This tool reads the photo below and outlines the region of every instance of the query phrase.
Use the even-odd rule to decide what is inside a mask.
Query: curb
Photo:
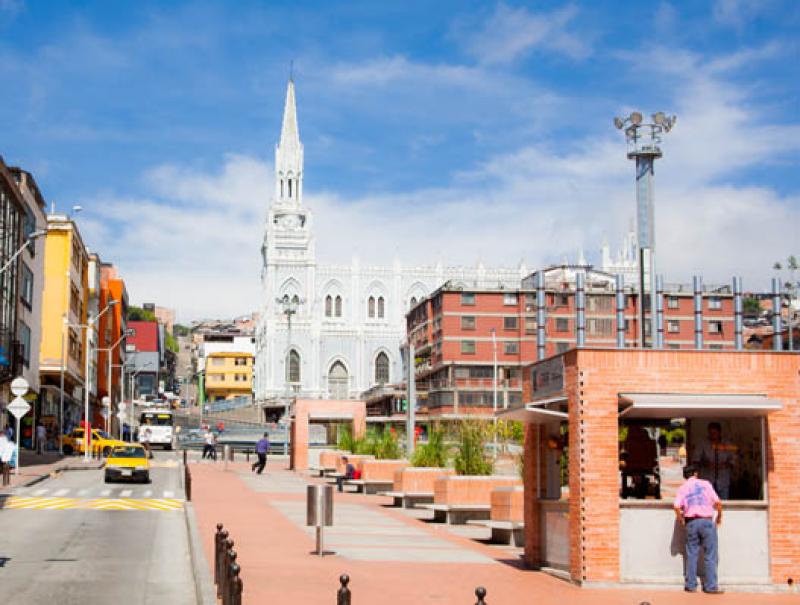
[[[96,463],[89,465],[72,466],[69,462],[64,465],[56,468],[44,474],[36,476],[21,484],[20,487],[31,487],[50,478],[53,478],[64,472],[71,471],[97,470],[103,468],[103,463]]]
[[[196,596],[198,605],[217,605],[216,594],[210,572],[202,546],[202,542],[198,531],[196,518],[193,503],[188,501],[184,505],[185,518],[189,542],[190,555],[194,579]]]

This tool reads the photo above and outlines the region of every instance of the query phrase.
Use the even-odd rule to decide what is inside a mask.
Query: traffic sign
[[[7,407],[8,412],[9,411],[18,419],[25,415],[31,408],[31,407],[21,396],[17,396]]]
[[[11,382],[10,389],[13,394],[18,397],[24,396],[29,390],[29,385],[26,379],[22,377],[17,377]]]
[[[127,405],[126,403],[121,401],[117,405],[119,412],[121,412],[121,413],[126,409]]]

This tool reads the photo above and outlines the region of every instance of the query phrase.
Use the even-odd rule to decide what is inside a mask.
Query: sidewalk
[[[207,560],[213,565],[213,537],[217,523],[222,522],[235,542],[244,586],[244,604],[263,605],[273,601],[327,605],[335,604],[339,575],[348,573],[354,602],[393,605],[445,604],[464,605],[475,603],[474,588],[479,585],[486,587],[488,604],[531,603],[561,605],[637,605],[645,600],[653,605],[677,605],[707,602],[736,605],[797,603],[797,595],[731,594],[716,596],[644,589],[585,590],[546,574],[522,569],[518,561],[506,551],[453,534],[444,526],[418,521],[400,511],[382,506],[390,501],[385,498],[352,494],[335,494],[335,526],[326,530],[326,549],[337,553],[321,558],[311,554],[315,545],[312,528],[305,528],[305,485],[315,480],[283,470],[286,463],[273,462],[262,477],[253,475],[245,463],[230,463],[226,472],[221,464],[191,464],[194,508]]]
[[[23,449],[20,455],[20,461],[19,476],[13,468],[11,472],[11,485],[4,487],[0,486],[0,494],[15,487],[27,485],[60,470],[72,469],[95,468],[102,466],[103,460],[91,460],[86,464],[81,456],[62,456],[57,453],[48,453],[40,455]]]

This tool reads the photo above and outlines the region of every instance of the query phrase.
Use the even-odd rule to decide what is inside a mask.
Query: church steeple
[[[303,147],[300,141],[297,118],[294,81],[290,77],[287,88],[280,141],[275,153],[275,187],[275,199],[280,203],[300,205],[302,200]]]

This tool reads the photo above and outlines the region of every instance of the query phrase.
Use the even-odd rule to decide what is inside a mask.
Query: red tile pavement
[[[218,465],[191,464],[194,506],[208,561],[213,565],[213,539],[216,523],[222,522],[234,540],[244,586],[245,605],[263,605],[276,600],[284,603],[335,604],[339,574],[346,573],[351,577],[350,585],[355,603],[384,603],[388,605],[451,604],[471,604],[475,602],[474,589],[479,584],[487,588],[487,602],[493,604],[527,603],[563,605],[636,605],[644,601],[654,605],[678,605],[711,602],[735,605],[798,603],[797,595],[729,594],[718,596],[646,589],[591,589],[581,588],[539,572],[521,569],[512,561],[493,563],[408,563],[348,560],[336,555],[320,558],[309,553],[314,549],[313,539],[270,504],[270,501],[305,498],[297,493],[258,493],[248,487],[234,471],[248,468],[245,464],[236,463],[226,472]],[[390,512],[378,505],[386,499],[362,495],[336,494],[337,501],[357,502],[401,519],[436,536],[495,558],[504,556],[502,551],[451,534],[445,529],[414,520],[398,512]],[[282,463],[269,464],[267,475],[284,472]]]

